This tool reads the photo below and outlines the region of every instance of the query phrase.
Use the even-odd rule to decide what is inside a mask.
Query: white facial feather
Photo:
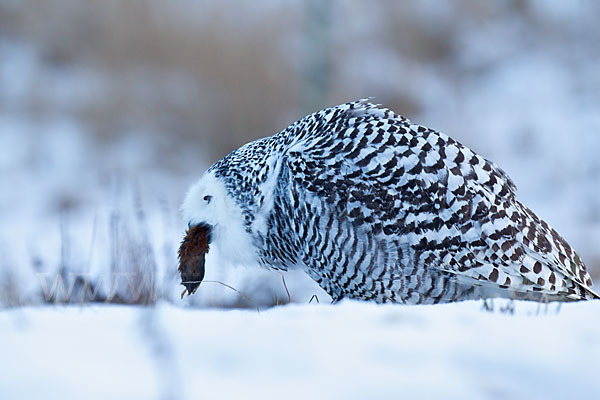
[[[210,252],[217,251],[220,259],[231,264],[258,265],[258,257],[251,240],[251,236],[244,230],[242,213],[239,207],[231,197],[227,195],[226,189],[222,181],[215,177],[213,171],[206,173],[191,187],[186,196],[181,209],[184,218],[192,225],[203,223],[212,226],[211,235]]]

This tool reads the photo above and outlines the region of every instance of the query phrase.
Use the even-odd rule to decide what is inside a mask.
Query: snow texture
[[[210,137],[230,137],[225,121],[249,108],[261,120],[273,120],[271,130],[252,130],[250,120],[239,121],[249,136],[268,136],[312,110],[368,96],[417,122],[448,134],[505,169],[517,184],[519,198],[565,237],[588,266],[593,278],[600,278],[600,156],[600,96],[597,2],[546,1],[439,4],[432,1],[408,2],[401,5],[336,1],[331,3],[329,25],[323,28],[333,55],[326,102],[305,111],[290,106],[278,113],[220,100],[256,95],[217,87],[201,68],[193,75],[158,65],[116,72],[74,55],[63,64],[47,59],[51,49],[27,36],[0,35],[0,303],[11,305],[47,302],[42,283],[52,284],[59,276],[84,278],[103,288],[103,297],[127,295],[127,283],[114,283],[119,276],[139,277],[141,270],[147,272],[150,297],[176,300],[181,289],[176,272],[176,248],[186,226],[177,213],[186,189],[217,158],[206,145]],[[278,57],[260,60],[261,71],[277,59],[291,68],[286,80],[286,98],[298,97],[293,88],[306,86],[303,69],[312,48],[303,49],[305,2],[282,3],[271,1],[248,7],[234,7],[225,2],[195,2],[186,9],[159,2],[147,7],[173,28],[204,25],[215,19],[227,37],[240,41],[234,49],[246,48],[246,39],[284,18],[284,31],[259,45],[277,51]],[[261,302],[277,302],[284,295],[279,274],[227,268],[215,259],[207,260],[207,278],[224,281],[245,292],[268,293]],[[126,95],[131,97],[129,106],[137,105],[122,125],[113,120],[117,115],[108,107],[108,126],[98,129],[94,119],[82,118]],[[234,304],[240,297],[214,284],[187,301],[197,305]],[[203,117],[194,142],[183,142],[170,133],[180,130],[186,118],[177,118],[171,111],[186,109]],[[45,35],[69,46],[68,38],[79,37],[69,19],[52,21],[63,29]],[[10,12],[18,12],[21,3],[1,2],[10,26]],[[318,289],[307,279],[298,302]],[[71,8],[47,7],[53,18]],[[173,109],[153,101],[164,98]],[[215,13],[232,16],[228,18],[214,18]]]
[[[151,308],[113,306],[69,307],[25,307],[0,313],[0,340],[2,344],[0,391],[2,398],[93,399],[186,399],[209,398],[312,399],[342,398],[347,399],[427,399],[600,398],[600,383],[597,378],[597,366],[600,359],[600,301],[565,304],[557,313],[557,305],[542,306],[532,303],[516,303],[515,315],[482,311],[482,302],[470,302],[433,306],[378,305],[345,301],[337,305],[316,304],[275,307],[265,311],[224,311],[182,308],[162,303]]]

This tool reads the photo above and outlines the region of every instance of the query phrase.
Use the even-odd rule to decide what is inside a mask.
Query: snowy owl
[[[182,283],[189,294],[194,293],[204,276],[204,258],[210,247],[231,263],[257,266],[281,270],[301,268],[336,301],[346,298],[383,302],[426,304],[498,297],[542,301],[569,301],[599,298],[591,289],[592,281],[580,257],[561,236],[515,197],[515,185],[503,170],[450,137],[410,121],[388,109],[361,100],[326,109],[305,117],[275,135],[248,143],[214,164],[188,192],[182,207],[189,228],[179,250]]]

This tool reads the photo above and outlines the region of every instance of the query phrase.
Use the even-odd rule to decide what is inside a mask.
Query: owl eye
[[[211,199],[212,201],[212,196],[208,195],[205,195],[203,199],[208,203],[210,203]]]

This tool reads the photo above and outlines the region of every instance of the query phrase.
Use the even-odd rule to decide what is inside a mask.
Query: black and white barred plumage
[[[302,119],[275,135],[249,143],[214,164],[188,194],[182,208],[191,225],[204,224],[211,227],[211,246],[234,263],[253,264],[276,269],[302,268],[336,300],[347,298],[412,304],[445,302],[494,297],[549,301],[562,301],[597,298],[584,263],[560,235],[515,198],[516,188],[508,176],[495,165],[454,140],[433,130],[417,125],[387,109],[362,101],[358,101],[323,110]]]

